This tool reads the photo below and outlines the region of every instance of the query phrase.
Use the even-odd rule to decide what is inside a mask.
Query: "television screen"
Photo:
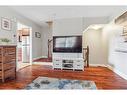
[[[54,36],[53,39],[53,52],[57,52],[70,53],[81,53],[82,51],[82,36]]]

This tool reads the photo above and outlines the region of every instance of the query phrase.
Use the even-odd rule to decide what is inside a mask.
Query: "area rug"
[[[78,90],[82,89],[80,90],[87,89],[97,89],[95,83],[93,81],[79,80],[75,80],[61,79],[55,78],[43,77],[39,77],[37,78],[31,83],[27,86],[24,88],[27,90],[47,90],[45,89],[49,90],[47,89],[51,90],[64,89],[62,90],[66,89],[68,90],[75,89],[80,89]]]

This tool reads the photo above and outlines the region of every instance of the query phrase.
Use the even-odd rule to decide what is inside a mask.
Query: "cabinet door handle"
[[[81,65],[76,65],[79,66]]]
[[[58,65],[60,64],[55,64]]]

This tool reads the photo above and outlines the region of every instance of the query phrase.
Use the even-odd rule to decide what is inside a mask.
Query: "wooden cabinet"
[[[5,79],[11,77],[15,78],[16,76],[16,46],[7,46],[3,45],[5,46],[0,46],[0,80],[1,78],[2,82],[5,82]]]

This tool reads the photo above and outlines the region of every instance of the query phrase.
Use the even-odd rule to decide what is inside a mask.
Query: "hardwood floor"
[[[39,76],[51,77],[58,78],[74,79],[85,80],[91,80],[95,82],[97,86],[98,89],[127,89],[127,80],[125,80],[110,70],[105,67],[93,67],[85,68],[85,71],[75,71],[61,70],[63,71],[59,70],[52,70],[52,67],[47,65],[43,66],[41,65],[32,65],[34,66],[29,66],[17,72],[17,76],[16,80],[11,80],[10,82],[8,79],[6,83],[0,83],[0,89],[22,89],[28,84],[32,82],[32,80],[33,80]]]

